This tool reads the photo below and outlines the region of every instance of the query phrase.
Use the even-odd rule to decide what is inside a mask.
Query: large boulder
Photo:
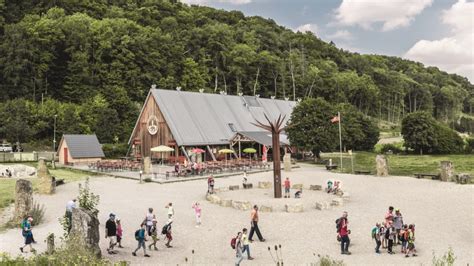
[[[303,205],[302,203],[299,203],[295,204],[286,204],[285,207],[286,212],[293,213],[297,213],[305,211],[304,210]]]
[[[39,178],[38,189],[38,193],[43,194],[50,194],[54,193],[55,189],[55,182],[53,182],[53,179],[46,165],[45,159],[44,158],[40,158],[38,162],[37,173],[37,177]]]
[[[341,198],[336,198],[331,201],[331,206],[342,206],[343,204],[343,199]]]
[[[16,222],[23,220],[29,214],[33,207],[33,189],[30,180],[20,179],[16,181],[15,194],[15,207],[14,218]]]
[[[233,201],[229,199],[221,199],[220,204],[220,206],[225,207],[232,207],[232,203]]]
[[[460,184],[470,184],[471,182],[472,177],[469,174],[465,173],[461,173],[457,175],[456,176],[456,182]]]
[[[259,211],[262,212],[273,212],[273,208],[270,206],[261,205],[259,208]]]
[[[299,190],[303,188],[303,184],[293,184],[292,187],[292,189],[295,189]]]
[[[441,161],[440,165],[441,171],[440,175],[441,181],[451,181],[452,178],[454,174],[454,166],[452,162],[450,161]]]
[[[251,203],[248,201],[232,201],[232,207],[239,210],[250,210],[252,207]]]
[[[97,257],[101,257],[101,251],[99,245],[100,236],[99,231],[99,227],[100,223],[96,215],[90,211],[86,210],[82,208],[74,208],[72,212],[71,229],[69,236],[70,236],[70,239],[74,239],[74,241],[77,241],[86,248],[93,252]]]
[[[221,198],[215,194],[207,194],[206,199],[212,203],[216,204],[220,204],[221,200]]]
[[[258,188],[265,189],[273,188],[272,187],[272,182],[263,181],[259,181],[261,182],[258,182]]]
[[[315,207],[318,210],[324,210],[329,209],[329,203],[327,202],[316,202]]]
[[[388,162],[386,157],[384,156],[386,155],[377,155],[376,158],[376,175],[379,176],[388,176]]]

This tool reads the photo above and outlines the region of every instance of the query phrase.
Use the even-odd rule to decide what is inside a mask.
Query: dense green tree
[[[419,112],[415,112],[408,115],[403,119],[401,132],[404,140],[405,147],[413,149],[416,152],[421,154],[426,153],[431,153],[433,149],[437,144],[436,127],[436,121],[430,114],[426,112],[421,111]]]

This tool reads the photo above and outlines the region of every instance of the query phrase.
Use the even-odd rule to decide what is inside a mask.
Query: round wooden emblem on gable
[[[158,131],[158,120],[156,116],[154,115],[152,115],[148,118],[147,123],[147,128],[148,132],[152,135],[155,135]]]

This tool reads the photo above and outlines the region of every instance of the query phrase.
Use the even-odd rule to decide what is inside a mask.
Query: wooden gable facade
[[[169,127],[160,109],[153,96],[149,94],[146,100],[131,137],[132,149],[132,155],[137,158],[148,157],[146,156],[161,158],[161,154],[153,153],[149,150],[153,147],[163,145],[175,148],[175,154],[178,154],[178,147]],[[164,153],[162,158],[167,158],[174,154]]]

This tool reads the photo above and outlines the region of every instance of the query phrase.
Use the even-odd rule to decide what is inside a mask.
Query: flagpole
[[[341,121],[340,112],[338,112],[338,116],[339,132],[340,148],[340,171],[343,172],[342,155],[342,142],[341,125]]]

